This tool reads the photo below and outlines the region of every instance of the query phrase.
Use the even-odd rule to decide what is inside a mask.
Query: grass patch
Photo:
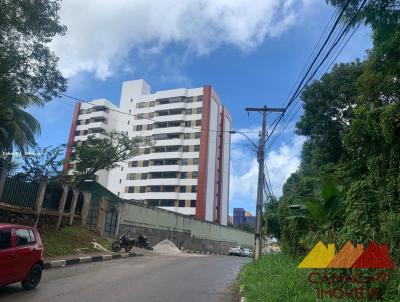
[[[315,291],[307,284],[307,271],[295,268],[301,260],[288,257],[281,253],[265,255],[260,261],[247,264],[241,271],[239,279],[238,286],[244,289],[245,295],[248,302],[259,301],[283,301],[294,301],[303,302],[316,301]]]
[[[297,269],[297,265],[301,262],[301,258],[292,258],[281,253],[276,254],[270,254],[263,257],[260,261],[247,264],[242,268],[236,287],[237,292],[242,288],[244,292],[247,302],[277,302],[295,301],[297,302],[326,301],[368,301],[366,300],[340,299],[326,298],[317,300],[317,289],[308,283],[308,274],[311,270],[303,269]],[[386,292],[381,301],[399,301],[399,297],[397,293],[397,284],[399,284],[399,275],[397,271],[393,274],[392,284],[382,292]]]
[[[97,242],[105,248],[109,250],[111,249],[111,243],[106,239],[102,237],[97,235],[93,232],[86,229],[86,228],[75,226],[69,226],[63,228],[60,230],[48,230],[41,232],[41,237],[44,244],[45,252],[45,257],[49,257],[65,255],[74,255],[79,253],[79,249],[88,249],[83,251],[92,252],[97,252],[99,251],[92,248],[91,241],[95,238]]]

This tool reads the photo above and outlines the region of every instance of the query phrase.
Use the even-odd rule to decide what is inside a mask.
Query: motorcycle
[[[148,238],[140,233],[138,233],[138,237],[136,241],[136,247],[144,248],[149,250],[153,250],[153,249],[150,245]]]
[[[120,236],[119,240],[113,242],[112,247],[112,251],[114,252],[118,252],[123,248],[125,248],[125,251],[128,252],[132,249],[132,247],[136,244],[135,239],[130,238],[128,234],[124,234]]]

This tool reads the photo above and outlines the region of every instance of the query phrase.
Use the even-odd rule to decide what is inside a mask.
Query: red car
[[[0,286],[4,286],[21,281],[23,288],[28,290],[36,287],[39,283],[41,279],[43,266],[43,255],[44,251],[42,242],[39,234],[36,228],[10,224],[0,224]]]

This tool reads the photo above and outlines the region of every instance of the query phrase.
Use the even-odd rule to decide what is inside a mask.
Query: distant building
[[[252,213],[248,211],[246,211],[242,208],[234,208],[233,213],[233,224],[236,225],[240,225],[246,223],[250,225],[255,226],[256,222],[256,217],[252,215]]]
[[[233,224],[235,225],[239,225],[244,223],[245,221],[245,210],[242,208],[234,208],[233,211]]]
[[[245,216],[245,223],[249,224],[250,225],[255,226],[256,224],[256,217],[254,216]]]

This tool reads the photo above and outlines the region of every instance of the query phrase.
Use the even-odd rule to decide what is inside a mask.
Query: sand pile
[[[182,251],[177,248],[172,242],[167,239],[166,239],[153,246],[155,252],[159,254],[166,255],[178,255],[182,253]]]

